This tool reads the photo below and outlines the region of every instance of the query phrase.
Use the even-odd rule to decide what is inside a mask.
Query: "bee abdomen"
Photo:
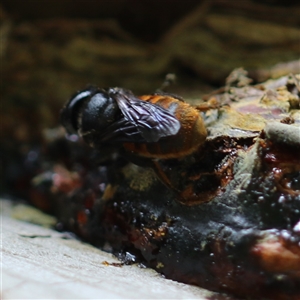
[[[158,142],[152,143],[125,143],[124,148],[131,153],[137,155],[150,158],[166,159],[183,157],[192,153],[205,141],[207,134],[203,120],[198,111],[187,103],[179,99],[177,99],[167,95],[147,95],[145,96],[141,96],[140,99],[160,106],[171,112],[180,122],[181,126],[177,134],[161,138]]]

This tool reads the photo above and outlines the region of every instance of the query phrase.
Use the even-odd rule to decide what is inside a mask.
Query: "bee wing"
[[[145,140],[137,129],[135,125],[125,119],[121,119],[113,123],[113,124],[106,128],[106,129],[101,135],[100,141],[102,142],[114,144],[122,142],[130,142],[141,143],[145,142]]]
[[[163,108],[159,106],[146,101],[141,100],[135,97],[131,92],[121,89],[113,89],[113,93],[112,97],[117,101],[118,105],[126,120],[135,126],[137,130],[144,139],[148,142],[157,142],[160,138],[175,135],[179,131],[180,127],[180,123],[172,113]]]

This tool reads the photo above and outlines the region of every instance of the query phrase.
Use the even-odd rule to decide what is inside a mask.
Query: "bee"
[[[206,140],[207,132],[202,118],[198,109],[190,105],[179,97],[169,94],[159,93],[137,97],[130,91],[120,88],[115,88],[101,89],[94,87],[90,87],[75,94],[63,109],[61,113],[61,120],[63,125],[69,133],[75,133],[82,137],[89,145],[97,149],[108,145],[119,148],[122,148],[131,155],[151,159],[171,159],[184,157],[196,151],[199,147]]]

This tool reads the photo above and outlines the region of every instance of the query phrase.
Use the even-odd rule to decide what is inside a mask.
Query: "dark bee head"
[[[62,110],[61,115],[61,122],[69,134],[76,133],[85,137],[86,141],[88,139],[99,140],[102,134],[106,129],[106,128],[119,119],[121,113],[117,103],[114,98],[115,89],[101,89],[93,87],[90,87],[77,93],[73,96]]]
[[[96,93],[97,89],[97,88],[93,87],[89,87],[74,94],[69,101],[61,111],[61,124],[64,126],[68,133],[72,134],[73,133],[77,133],[79,129],[79,122],[80,124],[79,115],[83,105],[87,101]]]

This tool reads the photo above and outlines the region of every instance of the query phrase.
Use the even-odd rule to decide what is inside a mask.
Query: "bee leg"
[[[155,91],[158,92],[162,92],[166,90],[166,88],[175,83],[176,79],[176,75],[173,73],[169,73],[167,74],[166,74],[165,78],[160,88]]]
[[[217,99],[213,97],[214,98],[210,98],[207,102],[204,102],[198,105],[194,106],[193,107],[197,110],[201,112],[205,112],[212,109],[218,109],[222,107],[222,106]]]
[[[204,197],[206,198],[199,197],[199,195],[194,192],[194,184],[192,183],[186,183],[183,187],[179,187],[177,182],[174,182],[167,174],[163,169],[162,164],[158,161],[154,161],[153,159],[152,164],[152,168],[155,172],[157,176],[162,182],[165,186],[171,190],[176,193],[175,199],[180,203],[186,206],[190,206],[207,202],[211,200],[211,197]]]
[[[155,172],[158,177],[165,185],[165,186],[174,191],[177,193],[181,193],[180,192],[179,190],[175,188],[170,179],[163,170],[161,166],[158,161],[152,160],[152,168]]]
[[[217,110],[225,106],[230,106],[229,103],[220,103],[220,102],[217,98],[213,97],[212,96],[209,100],[198,105],[194,105],[193,107],[197,110],[201,112],[207,112],[209,110],[217,109]]]

